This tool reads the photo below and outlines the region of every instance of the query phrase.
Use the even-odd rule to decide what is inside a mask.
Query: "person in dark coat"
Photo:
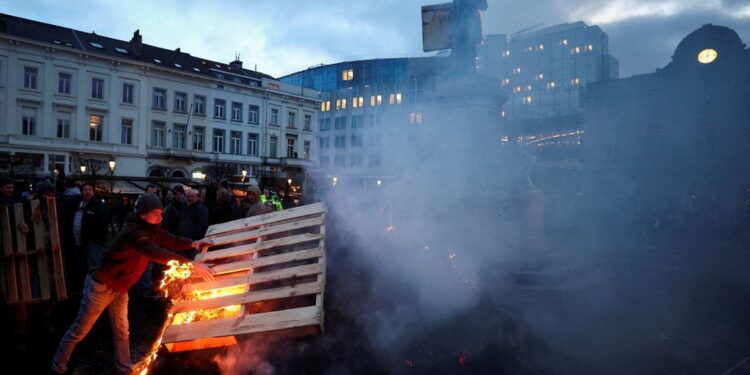
[[[179,224],[178,235],[182,237],[190,238],[196,240],[200,239],[204,237],[208,227],[208,223],[209,213],[207,208],[199,202],[197,189],[188,189],[185,193],[186,206],[181,215]],[[186,255],[192,258],[198,253],[193,250],[189,250]]]
[[[210,240],[195,241],[171,235],[160,226],[162,218],[162,203],[154,194],[143,194],[135,204],[134,222],[129,224],[117,234],[112,244],[103,255],[99,267],[86,276],[85,287],[78,316],[62,338],[53,357],[51,370],[56,373],[64,373],[68,370],[67,365],[74,349],[79,342],[84,339],[103,311],[107,308],[114,337],[115,360],[117,368],[122,373],[130,371],[133,366],[130,360],[128,308],[128,290],[138,281],[150,260],[163,264],[173,259],[183,263],[191,260],[167,249],[182,250],[194,248],[202,249],[213,244]],[[213,279],[214,271],[203,263],[191,262],[193,275],[209,280]]]
[[[217,205],[211,209],[209,219],[209,225],[227,222],[236,219],[235,211],[231,205],[231,201],[234,199],[234,195],[227,189],[223,188],[218,190],[216,199]]]
[[[173,188],[174,198],[166,206],[163,213],[164,217],[162,225],[166,230],[175,235],[179,235],[179,227],[180,219],[185,208],[185,192],[182,185],[178,185]]]
[[[76,290],[82,287],[86,274],[91,270],[95,269],[99,264],[100,258],[107,240],[108,220],[108,210],[106,204],[94,195],[94,186],[90,183],[84,183],[81,190],[81,201],[73,216],[71,231],[75,248],[67,254],[74,258],[73,268],[71,272]]]

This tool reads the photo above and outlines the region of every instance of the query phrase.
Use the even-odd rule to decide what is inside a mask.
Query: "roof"
[[[264,78],[276,80],[270,75],[248,69],[236,68],[231,65],[193,56],[188,53],[182,52],[179,48],[171,50],[140,43],[141,37],[137,29],[132,40],[126,41],[99,35],[92,31],[90,33],[0,13],[0,34],[5,34],[71,49],[81,50],[92,54],[105,55],[144,63],[160,65],[168,69],[219,78],[216,73],[225,73],[246,78],[248,84],[252,81],[259,81]],[[142,47],[141,51],[137,51],[139,43]],[[231,77],[222,77],[231,81]]]

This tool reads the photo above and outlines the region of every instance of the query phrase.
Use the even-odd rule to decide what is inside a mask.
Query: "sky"
[[[420,6],[440,2],[436,0],[382,0],[378,1],[330,0],[285,0],[271,1],[249,0],[229,0],[212,2],[192,0],[129,1],[101,0],[77,0],[74,7],[66,0],[0,0],[0,12],[129,41],[135,29],[140,29],[144,43],[170,49],[178,48],[193,55],[217,61],[230,62],[237,52],[246,66],[277,77],[316,65],[366,58],[422,56]],[[704,24],[710,23],[733,28],[744,42],[750,40],[750,0],[488,0],[489,6],[483,16],[484,34],[508,34],[537,25],[550,26],[567,22],[583,21],[590,25],[598,25],[610,36],[610,53],[620,60],[620,77],[651,72],[666,65],[680,40]]]

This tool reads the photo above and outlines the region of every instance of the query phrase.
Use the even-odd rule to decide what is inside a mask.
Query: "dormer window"
[[[103,47],[100,43],[92,41],[88,43],[90,44],[90,45],[94,47],[99,49],[103,49]]]
[[[182,66],[180,64],[176,63],[174,63],[174,66],[177,68],[182,69]]]
[[[200,73],[201,72],[199,68],[194,67],[193,70],[196,72]]]
[[[154,58],[153,61],[158,64],[160,64],[163,62],[159,59]]]
[[[128,52],[126,49],[118,47],[115,47],[115,50],[120,53],[125,54],[129,53]]]

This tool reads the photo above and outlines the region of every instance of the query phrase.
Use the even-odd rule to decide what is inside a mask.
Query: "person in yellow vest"
[[[272,195],[271,201],[275,211],[282,211],[283,209],[283,207],[276,193],[274,192]]]

